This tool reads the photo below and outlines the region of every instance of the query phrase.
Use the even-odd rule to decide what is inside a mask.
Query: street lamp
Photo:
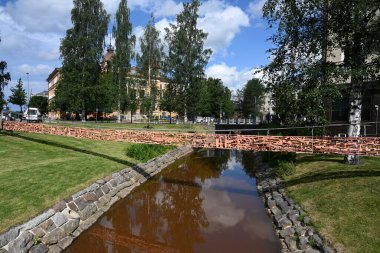
[[[378,133],[378,117],[379,113],[378,115],[379,109],[379,105],[375,105],[376,113],[376,137]]]
[[[25,73],[27,74],[27,83],[28,95],[27,104],[28,102],[27,107],[27,122],[29,121],[30,115],[29,111],[30,97],[29,81],[29,72]]]

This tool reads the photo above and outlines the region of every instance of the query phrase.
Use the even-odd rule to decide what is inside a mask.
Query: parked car
[[[38,109],[39,108],[35,108],[29,107],[31,108],[27,108],[23,115],[23,119],[27,120],[29,122],[33,122],[31,121],[38,122],[42,122],[42,116]]]

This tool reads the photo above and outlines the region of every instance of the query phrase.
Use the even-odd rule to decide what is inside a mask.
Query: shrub
[[[282,178],[286,177],[284,176],[289,176],[294,174],[296,172],[296,168],[293,162],[281,161],[279,161],[277,166],[276,166],[274,170],[277,175]]]
[[[162,155],[171,150],[175,147],[171,146],[167,146],[151,144],[131,144],[128,148],[126,152],[126,155],[137,160],[142,162],[146,162],[151,159],[158,156]]]

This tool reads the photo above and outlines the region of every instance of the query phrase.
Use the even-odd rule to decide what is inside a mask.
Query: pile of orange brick
[[[357,138],[327,137],[321,137],[315,138],[307,136],[264,136],[254,135],[190,133],[168,132],[156,131],[109,129],[103,129],[72,127],[43,124],[32,124],[20,122],[8,122],[4,122],[4,129],[12,131],[47,134],[97,140],[117,141],[137,143],[144,143],[181,146],[182,145],[191,145],[198,148],[234,149],[252,151],[279,151],[303,153],[347,154],[357,154],[363,156],[380,156],[380,138],[361,137]]]

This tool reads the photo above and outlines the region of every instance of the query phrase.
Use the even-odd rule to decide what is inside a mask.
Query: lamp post
[[[27,74],[27,86],[28,92],[27,97],[28,95],[27,102],[27,122],[29,122],[30,115],[29,110],[30,96],[29,81],[29,72],[25,73]]]
[[[379,113],[378,115],[379,109],[379,105],[375,105],[376,113],[376,137],[378,133],[378,117]]]

